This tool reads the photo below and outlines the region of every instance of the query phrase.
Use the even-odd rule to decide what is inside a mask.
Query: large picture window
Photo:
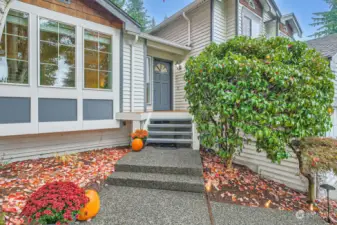
[[[111,36],[89,30],[85,30],[84,33],[84,88],[101,89],[112,89],[112,40]]]
[[[40,18],[40,85],[44,86],[61,87],[75,87],[75,72],[76,68],[75,59],[76,51],[75,47],[76,43],[76,31],[75,27],[44,18]]]
[[[29,50],[28,39],[29,31],[28,26],[28,22],[29,14],[11,10],[10,10],[7,17],[3,35],[2,36],[0,44],[0,83],[24,84],[28,84],[29,80],[29,75],[28,54]]]

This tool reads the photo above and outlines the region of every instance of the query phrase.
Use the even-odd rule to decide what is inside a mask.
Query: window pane
[[[5,47],[5,35],[3,34],[1,39],[0,46],[0,58],[2,56],[6,56]]]
[[[90,69],[98,69],[98,52],[95,51],[85,50],[85,68]]]
[[[6,21],[7,30],[6,33],[11,34],[15,34],[13,35],[28,37],[28,15],[27,13],[23,13],[16,11],[10,10],[12,11],[9,11]]]
[[[94,70],[85,70],[85,88],[98,88],[98,71]]]
[[[252,20],[249,18],[245,16],[244,15],[243,22],[243,35],[246,36],[250,36],[248,37],[252,36]]]
[[[111,82],[111,72],[100,72],[99,77],[99,88],[102,89],[112,89]]]
[[[41,64],[40,69],[40,85],[52,86],[57,87],[75,87],[75,69],[70,67],[64,66],[59,66]]]
[[[111,54],[104,53],[100,53],[99,62],[100,60],[99,65],[99,69],[102,70],[107,71],[111,71]]]
[[[147,83],[146,86],[146,91],[147,95],[146,98],[147,96],[146,101],[148,103],[150,103],[151,96],[150,87],[150,83]]]
[[[111,51],[111,36],[105,35],[103,34],[99,34],[99,51],[108,52],[110,53]]]
[[[56,65],[58,61],[58,49],[57,44],[48,43],[44,42],[41,42],[40,45],[40,62],[43,63],[47,63],[54,64]]]
[[[40,18],[40,40],[42,40],[57,43],[58,41],[58,23],[54,21],[49,20],[42,18]]]
[[[7,16],[6,21],[6,26],[5,26],[0,45],[0,83],[29,84],[29,74],[28,51],[28,21],[29,15],[26,13],[22,13],[14,10],[10,10]]]
[[[58,66],[54,65],[50,65],[42,64],[40,66],[40,85],[42,85],[53,86],[55,82],[57,70],[58,70]]]
[[[63,24],[59,24],[60,42],[61,44],[68,45],[75,45],[75,27]]]
[[[15,36],[7,35],[7,58],[13,59],[26,60],[27,62],[28,58],[28,39]]]
[[[96,32],[85,30],[85,34],[84,34],[85,36],[84,37],[85,45],[84,45],[86,49],[98,50],[98,33]]]
[[[63,46],[61,45],[59,49],[59,63],[65,64],[72,67],[75,67],[75,47]]]
[[[9,83],[13,83],[28,84],[28,62],[13,60],[7,60],[8,66],[8,77],[7,82]]]

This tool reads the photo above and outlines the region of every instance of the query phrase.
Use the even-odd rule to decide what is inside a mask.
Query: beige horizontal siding
[[[131,112],[133,109],[133,112],[144,112],[144,104],[145,98],[144,89],[144,40],[140,39],[134,44],[134,39],[130,36],[126,35],[124,38],[123,55],[123,112]],[[132,94],[131,87],[133,82],[133,100],[131,103]],[[133,80],[132,77],[132,72],[133,74]],[[131,106],[133,102],[133,107]],[[134,54],[132,57],[132,53]]]
[[[236,0],[226,0],[226,19],[227,25],[226,29],[227,33],[226,38],[227,40],[235,37],[236,35]]]
[[[258,153],[254,142],[250,143],[245,145],[243,152],[235,157],[235,162],[239,164],[245,165],[249,167],[256,172],[258,172],[261,176],[284,184],[292,188],[303,191],[307,191],[307,180],[302,176],[300,176],[297,159],[293,157],[282,161],[281,164],[276,163],[272,163],[270,159],[267,158],[265,152]]]
[[[128,146],[130,141],[129,138],[129,134],[131,130],[131,126],[129,122],[127,125],[119,129],[113,129],[101,130],[78,132],[56,133],[20,136],[2,137],[0,139],[0,157],[4,157],[4,161],[18,161],[27,159],[31,159],[54,156],[57,153],[62,154],[66,153],[66,154],[91,150],[115,147],[118,146]]]
[[[213,18],[213,41],[218,44],[226,41],[226,19],[225,6],[225,2],[223,1],[214,1]]]

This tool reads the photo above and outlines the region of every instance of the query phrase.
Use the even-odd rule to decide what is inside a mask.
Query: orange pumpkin
[[[137,138],[133,140],[132,143],[132,149],[135,151],[140,151],[143,147],[143,141],[141,139]]]
[[[86,195],[89,199],[89,201],[80,211],[77,219],[81,221],[85,221],[89,219],[90,219],[98,214],[100,207],[100,200],[99,196],[97,192],[93,190],[86,190]]]

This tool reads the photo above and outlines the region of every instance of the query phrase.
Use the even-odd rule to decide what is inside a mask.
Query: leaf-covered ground
[[[234,169],[230,171],[227,170],[219,157],[213,154],[201,150],[201,155],[203,160],[204,176],[206,188],[211,187],[209,194],[211,200],[222,202],[231,203],[253,207],[267,207],[275,209],[293,211],[297,211],[302,210],[308,213],[316,213],[311,211],[310,210],[310,205],[306,203],[307,199],[306,194],[289,188],[282,184],[269,180],[261,178],[258,174],[253,172],[247,168],[242,166],[234,165]],[[316,206],[312,207],[322,218],[327,219],[327,201],[324,199],[316,202]],[[331,218],[334,222],[333,224],[337,224],[337,201],[331,201],[330,204],[333,211]]]
[[[0,170],[0,212],[5,212],[6,225],[23,224],[23,219],[19,217],[19,215],[31,193],[48,182],[57,181],[70,181],[75,183],[82,187],[86,187],[91,184],[96,183],[102,183],[114,170],[115,163],[127,153],[130,151],[126,148],[121,148],[119,149],[108,149],[91,151],[68,155],[57,156],[49,158],[33,160],[28,160],[9,164]]]

